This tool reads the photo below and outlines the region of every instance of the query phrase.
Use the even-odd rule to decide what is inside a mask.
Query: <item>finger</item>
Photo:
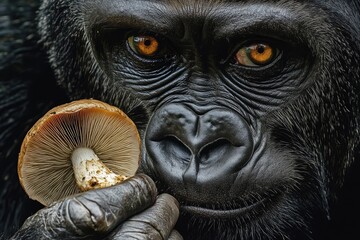
[[[168,239],[169,240],[183,240],[183,238],[178,231],[174,230],[173,230],[170,235]]]
[[[157,193],[156,187],[151,178],[145,175],[137,175],[127,181],[115,186],[99,190],[90,191],[69,200],[68,205],[65,209],[69,214],[67,215],[69,222],[74,223],[75,227],[80,229],[85,232],[93,231],[98,232],[106,232],[111,230],[121,222],[137,213],[142,211],[150,206],[155,202]]]
[[[179,216],[179,205],[175,198],[168,194],[162,194],[157,198],[155,205],[150,208],[139,214],[134,216],[122,224],[115,232],[110,239],[151,239],[155,240],[158,239],[160,240],[167,239],[172,231],[176,223]]]
[[[85,236],[92,236],[107,233],[124,220],[145,209],[154,204],[156,199],[157,191],[154,183],[151,178],[145,175],[137,175],[120,184],[107,188],[94,190],[77,195],[56,203],[47,208],[41,210],[26,221],[22,228],[22,232],[31,229],[31,231],[37,231],[41,234],[49,238],[76,239]]]

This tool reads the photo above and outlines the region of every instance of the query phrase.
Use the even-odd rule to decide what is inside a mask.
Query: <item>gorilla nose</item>
[[[162,171],[167,175],[171,173],[173,177],[186,183],[205,182],[209,181],[209,173],[212,178],[218,178],[222,176],[238,172],[250,157],[253,149],[253,142],[250,130],[244,119],[238,114],[231,110],[223,108],[219,108],[207,111],[203,113],[198,113],[188,106],[181,104],[170,104],[162,107],[155,112],[150,121],[147,130],[145,140],[146,147],[149,155],[152,160],[157,171]]]

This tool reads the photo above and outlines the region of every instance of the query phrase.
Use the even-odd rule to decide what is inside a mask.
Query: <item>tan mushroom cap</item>
[[[136,126],[129,117],[119,109],[100,101],[91,99],[83,99],[55,107],[49,111],[40,119],[39,119],[29,131],[23,141],[19,155],[18,166],[18,175],[22,186],[30,198],[38,201],[46,206],[55,201],[63,198],[69,195],[81,192],[75,180],[71,158],[72,152],[79,147],[91,148],[107,167],[116,174],[122,176],[133,176],[138,168],[140,156],[140,138]]]

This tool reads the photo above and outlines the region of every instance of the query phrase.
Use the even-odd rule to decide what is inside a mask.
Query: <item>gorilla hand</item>
[[[153,181],[147,175],[137,175],[121,184],[107,188],[90,191],[69,197],[64,200],[56,202],[48,207],[41,210],[26,220],[22,227],[11,239],[97,239],[101,238],[112,239],[149,239],[182,239],[180,235],[173,230],[179,214],[178,205],[177,201],[171,196],[167,194],[163,194],[157,197],[157,190]]]

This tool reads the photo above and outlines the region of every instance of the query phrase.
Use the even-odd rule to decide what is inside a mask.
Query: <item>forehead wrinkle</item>
[[[221,0],[209,0],[205,1],[199,0],[196,1],[192,0],[166,0],[166,4],[176,12],[178,16],[188,17],[192,18],[193,17],[205,17],[212,13],[223,1]]]

